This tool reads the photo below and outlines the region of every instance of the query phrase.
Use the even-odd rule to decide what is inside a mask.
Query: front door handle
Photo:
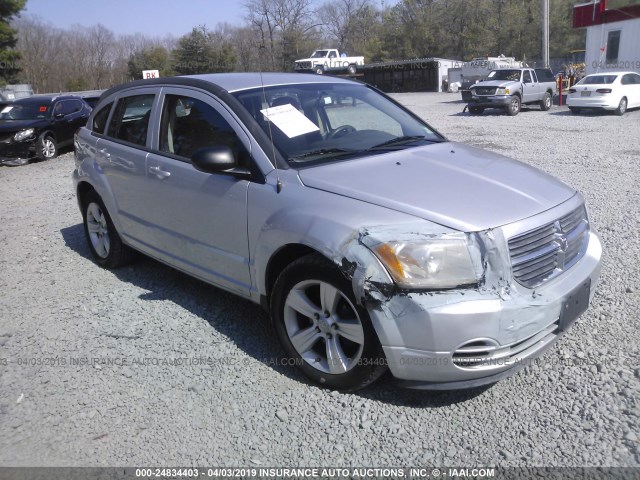
[[[154,175],[160,179],[164,179],[170,176],[171,174],[170,172],[162,170],[159,166],[154,166],[149,168],[150,173],[154,174]]]
[[[102,149],[98,151],[106,158],[104,159],[110,159],[111,155],[108,153],[106,148]]]

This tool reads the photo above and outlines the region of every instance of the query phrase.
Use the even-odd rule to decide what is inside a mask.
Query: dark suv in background
[[[15,166],[25,164],[31,159],[49,160],[57,156],[59,148],[72,145],[75,132],[81,127],[85,125],[92,108],[79,96],[67,95],[39,95],[14,101],[0,110],[0,164]]]

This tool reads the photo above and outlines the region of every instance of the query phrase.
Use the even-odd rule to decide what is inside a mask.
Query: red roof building
[[[608,0],[597,0],[593,2],[576,5],[573,9],[573,28],[587,28],[585,55],[585,69],[587,74],[605,71],[635,71],[640,73],[640,5],[631,5],[619,8],[608,8]]]

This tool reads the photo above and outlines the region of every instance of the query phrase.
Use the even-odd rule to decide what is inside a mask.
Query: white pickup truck
[[[347,73],[351,75],[355,74],[358,66],[364,66],[364,56],[347,56],[343,53],[342,55],[337,49],[321,49],[313,52],[313,54],[308,58],[296,60],[294,64],[294,70],[298,72],[308,72],[312,71],[318,74],[324,74],[325,72],[338,73]]]

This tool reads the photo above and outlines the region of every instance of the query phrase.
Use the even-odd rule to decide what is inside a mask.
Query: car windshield
[[[319,51],[315,51],[310,58],[322,58],[326,57],[327,53],[327,50],[317,50]]]
[[[273,141],[279,152],[294,166],[322,163],[406,148],[445,140],[427,125],[387,98],[366,86],[343,83],[330,84],[329,83],[276,86],[250,90],[241,91],[234,94]]]
[[[3,108],[0,112],[0,120],[30,120],[43,119],[48,116],[49,106],[35,103],[22,104],[16,103],[15,104],[9,105]]]
[[[613,84],[616,79],[618,75],[594,75],[592,76],[588,76],[584,78],[578,83],[586,85],[599,84]]]
[[[493,80],[503,80],[518,81],[520,80],[521,70],[503,69],[498,70],[494,70],[488,74],[488,79]]]

